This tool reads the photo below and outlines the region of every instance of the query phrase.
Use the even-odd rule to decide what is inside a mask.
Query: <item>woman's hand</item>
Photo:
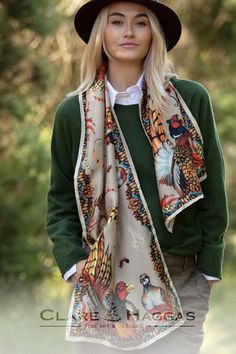
[[[88,259],[83,259],[76,263],[76,272],[69,278],[74,285],[78,282],[80,276],[83,268],[87,260]]]

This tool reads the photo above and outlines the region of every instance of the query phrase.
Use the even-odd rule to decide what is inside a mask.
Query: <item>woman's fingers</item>
[[[79,260],[81,261],[77,262],[76,267],[76,271],[70,278],[70,279],[74,285],[75,284],[77,283],[82,272],[84,266],[87,260],[88,259],[83,259],[85,260]]]
[[[79,260],[81,261],[77,262],[76,267],[76,273],[80,273],[78,274],[80,275],[85,264],[87,260],[88,259],[82,259],[84,260]]]
[[[73,274],[71,277],[70,276],[71,281],[74,285],[78,282],[79,278],[80,277],[76,274],[78,273]]]

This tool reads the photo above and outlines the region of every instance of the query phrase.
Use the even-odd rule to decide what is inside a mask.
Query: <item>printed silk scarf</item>
[[[83,230],[83,245],[89,249],[87,261],[72,295],[65,339],[72,341],[94,342],[125,350],[141,349],[161,338],[183,324],[185,320],[178,295],[173,285],[164,260],[150,213],[139,183],[132,159],[115,113],[110,104],[107,87],[106,68],[103,64],[97,79],[89,90],[79,95],[81,118],[81,139],[74,179],[78,211]],[[201,133],[195,120],[184,101],[171,82],[167,80],[165,87],[167,94],[167,110],[158,111],[154,108],[145,81],[140,108],[140,120],[153,150],[153,155],[162,211],[167,229],[172,232],[175,216],[203,196],[200,183],[206,176]]]

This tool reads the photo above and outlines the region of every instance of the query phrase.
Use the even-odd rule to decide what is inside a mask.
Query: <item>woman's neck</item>
[[[136,84],[140,77],[142,73],[143,69],[141,65],[133,65],[125,63],[125,64],[120,63],[118,64],[110,61],[108,65],[107,75],[108,79],[111,84],[118,92],[122,92],[126,90],[127,88]]]

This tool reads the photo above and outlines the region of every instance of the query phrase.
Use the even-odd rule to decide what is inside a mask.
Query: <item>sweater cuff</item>
[[[222,268],[223,258],[224,246],[224,242],[222,239],[222,243],[218,245],[213,245],[204,243],[203,242],[201,251],[197,253],[197,266],[200,271],[206,275],[207,275],[221,279],[222,279]]]
[[[221,280],[219,278],[207,275],[206,275],[203,273],[202,273],[204,277],[208,280],[212,281],[216,281],[217,282]]]
[[[69,270],[70,270],[72,266],[81,260],[88,258],[88,253],[86,249],[81,247],[75,247],[73,242],[69,243],[70,249],[67,244],[67,248],[62,245],[66,245],[65,240],[61,240],[60,244],[59,242],[54,243],[53,247],[53,251],[54,257],[61,273],[61,275],[64,279],[64,274]]]
[[[66,281],[70,283],[71,281],[69,280],[70,276],[74,274],[76,271],[76,264],[74,264],[63,276]]]

